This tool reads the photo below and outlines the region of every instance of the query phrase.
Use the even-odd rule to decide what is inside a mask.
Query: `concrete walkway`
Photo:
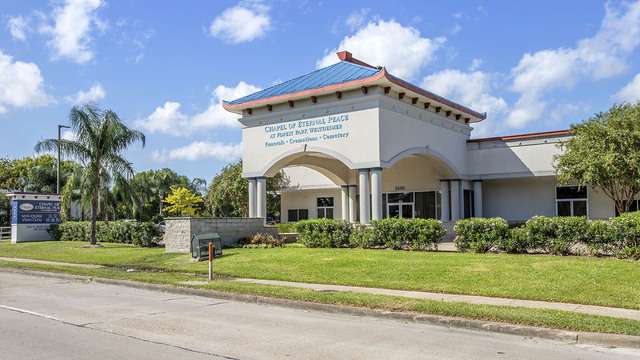
[[[640,321],[640,310],[636,310],[590,305],[586,305],[552,302],[491,297],[467,295],[448,294],[418,291],[411,291],[376,288],[350,286],[317,284],[285,281],[239,278],[234,281],[249,283],[268,285],[296,287],[320,291],[350,292],[392,296],[441,301],[503,306],[558,310],[588,314],[635,320]]]
[[[427,292],[351,286],[308,283],[285,281],[242,278],[237,278],[233,281],[266,285],[284,286],[309,289],[317,291],[350,292],[403,297],[419,299],[477,304],[558,310],[626,319],[640,321],[640,310],[607,307],[601,306],[516,299],[493,297]],[[9,261],[14,262],[64,266],[91,269],[103,268],[103,265],[87,264],[79,264],[19,258],[0,257],[0,261]],[[207,282],[196,280],[182,283],[186,285],[191,286],[203,285]]]

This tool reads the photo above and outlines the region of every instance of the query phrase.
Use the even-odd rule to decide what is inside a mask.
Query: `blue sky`
[[[343,49],[372,64],[386,66],[393,74],[490,115],[474,132],[474,137],[562,129],[618,102],[640,100],[640,2],[562,1],[431,1],[427,4],[422,1],[202,1],[172,2],[89,0],[44,1],[10,0],[0,4],[0,157],[31,156],[36,141],[55,136],[57,123],[64,123],[72,104],[89,100],[116,111],[129,125],[143,130],[147,136],[147,147],[130,149],[128,156],[138,170],[171,167],[184,174],[210,180],[223,165],[240,157],[240,130],[233,116],[220,109],[220,99],[229,100],[308,72],[337,60],[333,52]]]

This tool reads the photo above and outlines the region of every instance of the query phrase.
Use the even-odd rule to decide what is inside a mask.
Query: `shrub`
[[[276,237],[268,233],[257,233],[249,237],[239,240],[238,244],[243,247],[248,248],[264,248],[283,247],[285,243],[284,239],[280,237]]]
[[[301,221],[296,223],[295,228],[298,233],[298,241],[307,247],[314,248],[344,247],[349,245],[349,238],[352,231],[352,225],[348,222],[343,220],[321,219],[310,219]]]
[[[412,229],[413,236],[408,246],[413,250],[437,250],[437,243],[446,235],[446,231],[441,222],[434,219],[414,219],[409,221],[409,225]]]
[[[414,234],[411,233],[407,223],[409,220],[397,218],[386,218],[384,219],[372,221],[373,233],[374,238],[384,246],[393,249],[400,249],[411,240]]]
[[[454,229],[456,236],[455,243],[457,248],[461,251],[471,251],[479,253],[484,253],[496,248],[497,244],[504,243],[509,235],[509,227],[507,221],[501,218],[472,218],[460,220],[455,224]]]
[[[586,243],[588,250],[591,255],[603,255],[612,254],[615,252],[616,244],[616,229],[613,225],[613,220],[609,221],[603,220],[595,220],[589,223],[587,234]]]
[[[498,250],[510,253],[518,254],[527,253],[530,247],[529,236],[528,231],[523,227],[510,228],[508,236],[498,240],[496,246]]]
[[[354,225],[351,233],[349,238],[349,242],[352,247],[367,248],[378,248],[383,247],[383,243],[379,241],[374,237],[373,228],[369,226],[363,225]]]
[[[614,253],[617,257],[624,258],[640,259],[640,212],[632,212],[630,213],[626,213],[616,218],[611,219],[611,224],[614,229],[616,238],[614,249]]]
[[[159,233],[154,223],[148,222],[118,221],[104,222],[97,222],[97,242],[123,243],[146,247],[156,246],[159,240]],[[88,242],[90,239],[90,222],[86,221],[68,221],[53,227],[51,232],[57,240],[66,241],[84,241]]]
[[[532,248],[541,249],[549,254],[558,255],[567,255],[571,254],[573,248],[577,243],[586,241],[588,233],[588,223],[585,217],[553,217],[535,216],[526,222],[525,226],[529,234],[529,238]]]

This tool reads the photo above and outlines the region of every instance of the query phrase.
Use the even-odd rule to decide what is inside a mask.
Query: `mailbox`
[[[192,258],[196,259],[200,261],[208,259],[208,245],[211,241],[215,249],[215,256],[217,257],[222,255],[222,241],[218,233],[206,233],[202,234],[193,234],[191,242],[191,250]]]

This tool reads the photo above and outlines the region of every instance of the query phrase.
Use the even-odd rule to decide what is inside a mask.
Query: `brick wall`
[[[165,252],[182,253],[189,253],[192,234],[217,233],[220,235],[224,246],[228,246],[235,245],[239,239],[251,236],[257,233],[266,233],[277,234],[277,228],[264,226],[264,218],[167,218],[165,221],[166,225],[164,238],[165,248]]]

